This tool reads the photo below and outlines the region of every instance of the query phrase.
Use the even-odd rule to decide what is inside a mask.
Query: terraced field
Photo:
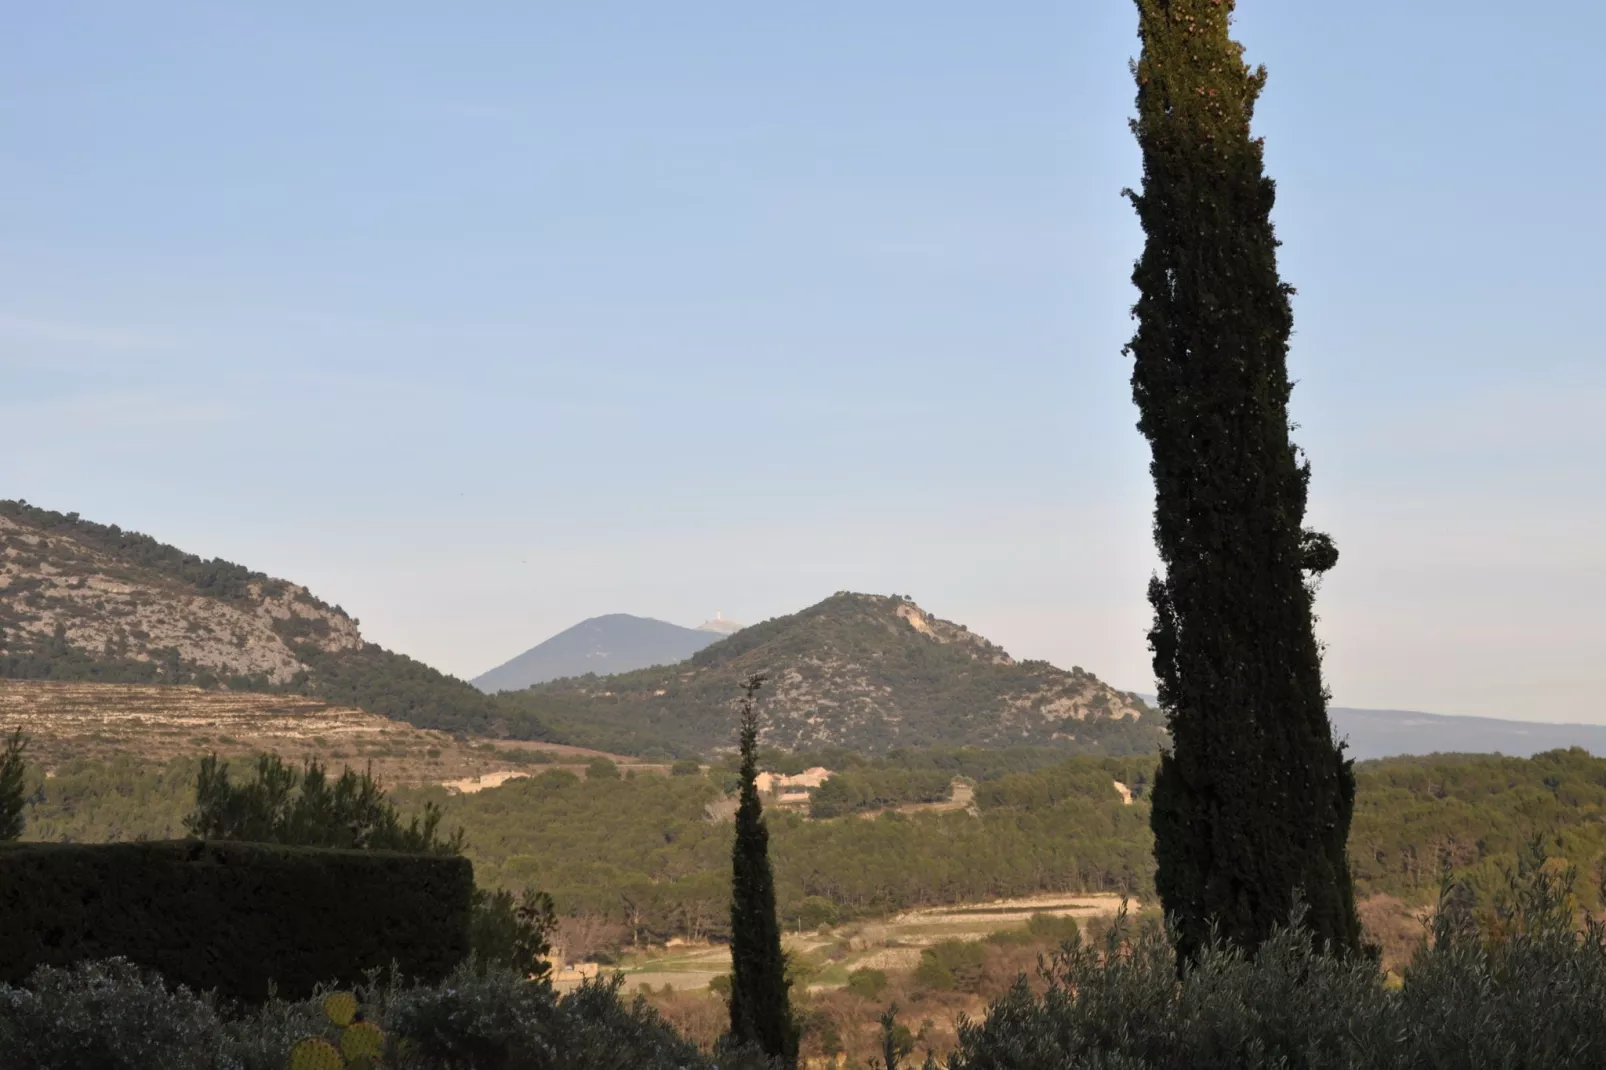
[[[376,776],[388,786],[444,784],[466,792],[555,766],[577,768],[602,752],[547,744],[457,739],[445,733],[419,729],[350,707],[340,707],[297,696],[220,691],[180,686],[70,683],[0,680],[0,732],[20,727],[29,736],[29,761],[49,770],[73,759],[103,760],[120,755],[155,761],[214,752],[226,757],[246,757],[268,751],[294,762],[316,758],[333,768],[372,766]],[[663,769],[610,755],[619,763],[645,772]]]

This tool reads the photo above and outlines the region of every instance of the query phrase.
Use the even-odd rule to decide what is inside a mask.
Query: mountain
[[[505,705],[551,726],[571,742],[629,753],[707,754],[734,745],[739,686],[751,673],[767,672],[769,681],[761,696],[765,745],[794,750],[839,746],[870,752],[929,745],[1058,745],[1072,752],[1119,754],[1152,752],[1162,737],[1159,718],[1139,698],[1116,690],[1078,667],[1067,672],[1044,662],[1017,662],[996,645],[901,598],[843,592],[798,613],[748,627],[696,653],[685,663],[611,676],[558,680],[498,696]]]
[[[430,729],[529,738],[546,738],[546,728],[527,715],[509,712],[469,684],[363,640],[356,619],[315,597],[305,588],[220,559],[205,560],[141,534],[12,501],[0,500],[0,678],[141,684],[188,684],[208,688],[306,695]]]
[[[697,631],[715,633],[721,636],[728,636],[741,630],[745,626],[723,618],[722,612],[716,612],[716,617],[698,626]]]
[[[1335,707],[1329,710],[1337,736],[1347,740],[1347,753],[1358,761],[1400,755],[1427,755],[1437,753],[1496,753],[1516,757],[1528,757],[1552,750],[1580,747],[1599,757],[1606,756],[1606,726],[1596,725],[1541,723],[1463,716],[1448,716],[1405,711],[1359,709]]]
[[[1514,757],[1527,757],[1553,750],[1579,747],[1599,757],[1606,757],[1606,725],[1543,723],[1478,717],[1445,715],[1409,711],[1330,707],[1329,713],[1336,735],[1346,743],[1346,754],[1359,762],[1397,756],[1423,756],[1435,754],[1498,754]],[[1157,702],[1155,695],[1138,693],[1139,697],[1151,705]]]
[[[474,679],[472,683],[485,692],[516,690],[564,677],[612,674],[680,662],[720,639],[719,634],[626,614],[612,614],[588,619],[556,635],[524,653]]]

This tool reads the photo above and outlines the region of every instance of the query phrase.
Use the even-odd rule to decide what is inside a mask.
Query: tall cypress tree
[[[1341,954],[1360,944],[1346,851],[1355,788],[1351,766],[1332,737],[1311,610],[1317,579],[1338,557],[1329,537],[1303,528],[1310,467],[1290,439],[1286,358],[1292,325],[1291,288],[1279,279],[1273,224],[1274,183],[1264,174],[1262,142],[1249,132],[1254,106],[1267,78],[1263,68],[1249,69],[1229,31],[1234,0],[1137,0],[1142,51],[1136,66],[1137,118],[1131,123],[1143,153],[1143,189],[1131,196],[1147,238],[1135,269],[1137,330],[1126,352],[1136,360],[1132,381],[1140,428],[1151,444],[1156,497],[1154,530],[1165,574],[1151,581],[1153,662],[1174,748],[1162,758],[1151,796],[1158,890],[1163,906],[1179,925],[1182,954],[1192,956],[1215,923],[1225,938],[1252,950],[1304,900],[1311,932]]]
[[[24,795],[25,762],[24,755],[27,741],[21,730],[17,729],[0,748],[0,842],[19,839],[24,829],[24,812],[26,801]]]
[[[740,719],[741,782],[733,851],[731,949],[733,968],[730,1004],[730,1035],[736,1043],[756,1044],[768,1057],[780,1057],[788,1067],[796,1065],[799,1033],[790,1011],[789,990],[776,910],[773,872],[768,857],[768,836],[756,783],[758,726],[756,698],[765,676],[756,673],[744,683]]]

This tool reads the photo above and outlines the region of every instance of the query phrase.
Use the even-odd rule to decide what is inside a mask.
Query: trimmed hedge
[[[409,978],[434,983],[469,955],[473,872],[464,858],[228,842],[174,841],[88,845],[27,843],[0,845],[0,982],[18,984],[40,965],[64,967],[83,961],[120,956],[195,990],[217,990],[222,997],[255,1003],[268,998],[270,983],[282,998],[304,998],[321,982],[354,983],[366,969],[395,965]]]

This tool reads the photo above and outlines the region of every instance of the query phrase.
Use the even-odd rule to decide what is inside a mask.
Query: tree
[[[731,950],[733,969],[730,1003],[730,1034],[734,1042],[757,1045],[768,1057],[781,1059],[787,1067],[796,1066],[799,1032],[792,1016],[776,906],[774,878],[768,855],[768,837],[756,782],[758,768],[757,745],[759,727],[755,699],[765,677],[757,673],[744,682],[740,716],[740,798],[736,816],[732,871]]]
[[[19,839],[24,828],[24,774],[25,770],[24,753],[28,740],[18,728],[6,741],[4,749],[0,751],[0,843]]]
[[[1354,797],[1353,769],[1332,737],[1311,610],[1318,577],[1338,559],[1330,538],[1303,528],[1310,467],[1290,440],[1286,357],[1292,325],[1291,288],[1278,275],[1273,224],[1274,183],[1263,173],[1263,144],[1249,133],[1254,104],[1265,83],[1265,69],[1249,69],[1229,31],[1233,0],[1138,0],[1142,54],[1135,66],[1138,114],[1132,125],[1143,154],[1142,193],[1129,192],[1147,239],[1134,271],[1137,330],[1126,351],[1135,361],[1132,383],[1156,487],[1155,534],[1165,573],[1151,580],[1153,663],[1173,742],[1151,789],[1158,895],[1179,926],[1182,954],[1193,956],[1215,922],[1223,936],[1252,950],[1287,918],[1301,895],[1315,936],[1340,952],[1358,947],[1359,932],[1345,850]]]
[[[196,808],[185,820],[186,830],[198,838],[357,849],[373,849],[442,854],[461,854],[462,830],[443,840],[438,832],[443,813],[432,803],[425,803],[424,813],[404,826],[398,813],[370,772],[359,774],[347,767],[331,786],[323,766],[314,759],[299,773],[274,755],[259,756],[255,781],[237,785],[230,780],[228,765],[213,755],[203,759],[198,773]]]

